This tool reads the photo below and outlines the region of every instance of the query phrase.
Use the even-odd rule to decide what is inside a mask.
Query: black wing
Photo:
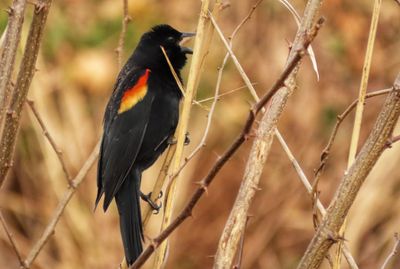
[[[104,132],[101,145],[99,162],[98,167],[98,176],[97,180],[98,186],[98,194],[96,200],[96,205],[104,192],[105,196],[103,208],[106,210],[132,168],[138,153],[141,147],[149,120],[152,105],[154,98],[154,94],[149,90],[142,100],[137,103],[130,109],[122,113],[118,114],[118,109],[124,92],[133,87],[144,73],[134,69],[128,76],[118,83],[106,109],[104,127]]]

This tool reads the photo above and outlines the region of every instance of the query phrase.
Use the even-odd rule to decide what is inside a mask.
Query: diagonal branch
[[[66,164],[63,157],[63,153],[57,146],[54,140],[47,129],[35,106],[34,102],[30,100],[27,100],[27,104],[30,108],[32,112],[37,120],[40,126],[43,131],[44,136],[46,137],[56,154],[61,166],[64,173],[67,181],[70,186],[72,183],[70,174],[66,166]]]
[[[394,83],[393,88],[387,97],[382,109],[368,138],[353,164],[346,172],[327,211],[327,213],[309,245],[306,252],[297,268],[300,269],[315,269],[319,267],[331,246],[340,239],[337,235],[358,192],[369,173],[386,147],[388,140],[391,136],[400,114],[400,72]]]
[[[212,167],[209,172],[201,182],[199,188],[194,193],[191,198],[178,215],[171,223],[168,227],[161,232],[143,252],[131,267],[132,268],[140,268],[144,263],[166,238],[181,224],[192,214],[193,209],[203,195],[218,173],[227,162],[247,139],[257,115],[272,97],[284,84],[286,79],[291,73],[306,53],[306,50],[309,45],[314,39],[323,22],[322,18],[315,27],[313,27],[311,33],[303,32],[304,37],[301,46],[299,45],[293,56],[279,77],[268,92],[262,97],[260,101],[256,103],[250,111],[246,122],[241,133],[231,145]],[[215,20],[209,14],[211,20],[215,25]]]

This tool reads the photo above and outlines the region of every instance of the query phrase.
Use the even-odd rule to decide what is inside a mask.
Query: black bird
[[[193,33],[182,33],[167,25],[157,25],[143,35],[138,45],[119,74],[105,112],[104,119],[104,129],[98,165],[98,175],[97,180],[98,192],[95,204],[97,205],[103,194],[105,194],[103,208],[105,212],[115,196],[120,218],[120,227],[126,260],[130,266],[142,252],[143,231],[139,196],[154,205],[140,190],[141,176],[143,171],[152,165],[168,146],[177,126],[179,115],[179,104],[182,96],[161,48],[164,48],[169,59],[180,80],[181,80],[180,71],[184,66],[187,59],[186,54],[192,54],[191,49],[179,46],[183,38],[193,36]]]

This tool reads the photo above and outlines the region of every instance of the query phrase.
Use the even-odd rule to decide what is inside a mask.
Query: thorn
[[[13,161],[9,161],[11,162],[7,162],[5,165],[6,168],[10,168],[13,167],[13,163],[14,165]]]
[[[43,2],[39,1],[41,2],[36,2],[35,5],[35,12],[36,14],[40,13],[40,12],[47,7],[47,4]]]
[[[256,191],[260,191],[263,189],[258,187],[258,186],[251,186],[251,188],[252,188]]]
[[[126,16],[124,19],[125,23],[129,23],[132,19],[130,16]]]
[[[8,115],[13,119],[15,120],[17,118],[17,114],[14,110],[10,111],[12,110],[8,110],[7,112],[7,116]]]
[[[12,7],[7,7],[9,8],[5,9],[5,12],[10,16],[12,16],[14,13],[14,8]]]
[[[391,136],[390,138],[388,138],[385,144],[385,148],[392,148],[393,140]]]
[[[192,210],[193,209],[191,209],[188,214],[188,217],[194,218],[194,216]]]
[[[298,53],[300,57],[304,57],[306,53],[304,48],[302,48],[298,50]]]
[[[149,238],[149,242],[150,242],[149,246],[150,246],[154,249],[156,249],[159,245],[159,244],[155,239]]]
[[[201,190],[202,189],[203,189],[207,196],[208,194],[208,188],[206,184],[205,184],[203,180],[199,181],[198,181],[193,184],[195,184],[199,186]]]

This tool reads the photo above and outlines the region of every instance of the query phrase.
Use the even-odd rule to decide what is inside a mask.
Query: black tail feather
[[[120,227],[126,260],[128,265],[131,265],[143,251],[142,242],[143,238],[143,234],[140,205],[140,172],[136,171],[132,171],[132,176],[127,178],[126,179],[118,192],[117,192],[115,197],[120,217]]]

